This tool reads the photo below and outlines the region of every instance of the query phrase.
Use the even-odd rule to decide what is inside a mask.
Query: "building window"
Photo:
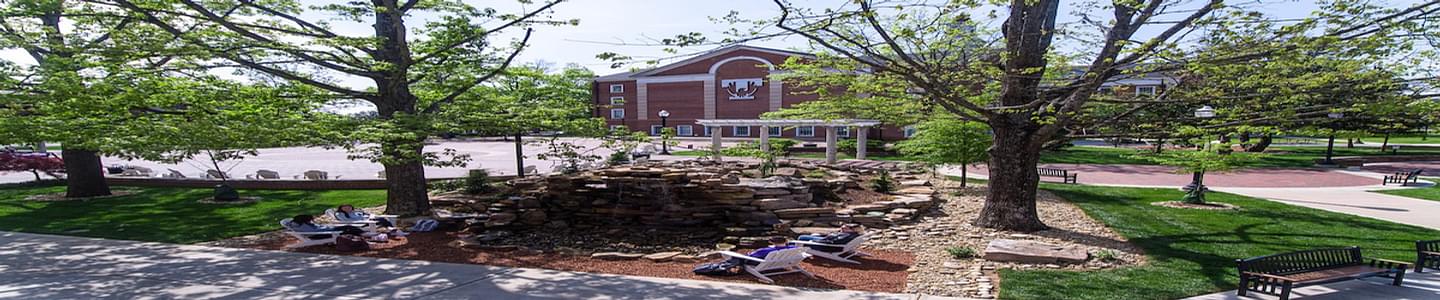
[[[769,136],[774,137],[778,137],[782,136],[783,127],[775,126],[768,128],[768,132]]]
[[[703,136],[711,136],[714,128],[713,126],[704,126],[703,129]]]
[[[815,136],[815,127],[811,126],[802,126],[796,128],[796,135],[802,137],[811,137]]]
[[[615,109],[611,109],[611,119],[624,119],[625,113],[624,109],[622,108],[617,108]]]
[[[651,125],[650,130],[650,134],[654,136],[658,136],[661,135],[661,130],[663,127],[659,125]]]
[[[1098,90],[1099,94],[1106,95],[1113,95],[1114,91],[1112,87],[1105,86],[1107,87],[1100,87]]]
[[[838,127],[836,128],[837,136],[842,137],[850,137],[850,128],[848,127]]]
[[[735,136],[749,136],[750,134],[750,127],[746,126],[735,126],[732,131],[732,135]]]
[[[691,125],[677,125],[676,128],[676,135],[679,136],[693,136],[693,129]]]
[[[610,104],[613,105],[623,105],[624,103],[624,97],[620,96],[616,96],[614,97],[610,97]]]
[[[622,84],[614,84],[610,85],[610,92],[613,93],[623,93],[624,91],[624,85]]]
[[[1136,86],[1136,91],[1137,95],[1155,95],[1156,93],[1156,87],[1154,86],[1138,86],[1137,88]]]
[[[913,137],[916,133],[917,132],[917,128],[915,126],[911,125],[912,126],[907,126],[903,127],[903,135],[905,138],[909,138]]]

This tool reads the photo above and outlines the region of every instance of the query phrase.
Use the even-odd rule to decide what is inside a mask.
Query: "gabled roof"
[[[707,51],[692,57],[655,68],[619,73],[596,77],[595,81],[611,81],[633,79],[637,77],[644,77],[679,67],[684,66],[728,53],[740,50],[746,50],[771,53],[781,55],[814,58],[814,54],[802,52],[737,44]]]

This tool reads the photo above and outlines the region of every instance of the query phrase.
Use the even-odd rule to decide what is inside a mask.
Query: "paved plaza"
[[[811,300],[854,299],[879,300],[954,299],[943,297],[841,290],[804,289],[778,286],[630,276],[417,261],[152,243],[7,232],[0,232],[0,299],[432,299],[798,299]]]

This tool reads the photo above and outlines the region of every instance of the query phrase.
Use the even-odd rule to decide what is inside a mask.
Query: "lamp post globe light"
[[[662,124],[662,128],[660,134],[662,134],[662,150],[661,154],[666,155],[670,155],[670,152],[668,150],[668,143],[669,141],[664,138],[663,135],[665,131],[668,127],[667,120],[670,114],[667,110],[662,110],[658,112],[658,116],[661,118]]]
[[[1324,161],[1320,165],[1330,167],[1336,166],[1332,159],[1333,157],[1333,151],[1336,135],[1336,131],[1339,127],[1334,124],[1337,120],[1344,118],[1344,114],[1341,112],[1332,112],[1327,114],[1327,116],[1331,121],[1331,133],[1328,139],[1326,154]]]

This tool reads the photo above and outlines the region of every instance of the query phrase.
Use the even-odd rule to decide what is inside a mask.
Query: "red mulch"
[[[457,233],[437,232],[422,232],[381,244],[372,244],[372,250],[352,253],[339,252],[332,246],[315,246],[294,250],[298,252],[433,261],[439,262],[479,264],[497,266],[539,268],[555,270],[705,280],[751,283],[761,283],[748,274],[724,277],[698,276],[691,272],[696,263],[654,263],[642,260],[630,261],[613,261],[593,259],[585,256],[565,255],[552,253],[538,254],[529,254],[517,251],[486,250],[457,247],[451,243],[458,239]],[[817,276],[814,280],[799,274],[789,274],[772,277],[778,285],[784,286],[888,292],[900,292],[904,289],[908,274],[907,270],[914,261],[913,254],[897,251],[865,250],[874,256],[857,259],[862,265],[838,263],[818,258],[809,259],[803,267]],[[295,241],[288,239],[282,243],[274,241],[249,247],[272,250],[282,250],[284,245]]]

